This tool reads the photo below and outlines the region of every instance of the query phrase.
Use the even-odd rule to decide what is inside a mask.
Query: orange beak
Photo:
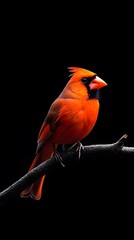
[[[97,89],[99,89],[105,86],[107,86],[107,83],[97,76],[96,76],[94,80],[93,78],[93,81],[89,84],[90,90]]]

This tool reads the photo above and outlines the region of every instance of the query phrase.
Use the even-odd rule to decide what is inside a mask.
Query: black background
[[[133,113],[133,40],[131,28],[131,18],[126,23],[126,19],[122,13],[122,18],[118,18],[118,10],[116,14],[117,20],[107,11],[105,16],[90,13],[86,14],[78,14],[75,18],[72,11],[72,18],[66,16],[66,21],[62,23],[63,16],[55,18],[51,21],[52,13],[45,19],[44,14],[21,14],[13,15],[9,18],[3,20],[4,23],[2,39],[2,58],[1,103],[1,134],[2,143],[1,148],[0,179],[0,189],[1,191],[22,177],[27,171],[34,157],[38,132],[43,121],[51,104],[59,94],[68,80],[68,66],[75,66],[85,68],[95,72],[109,84],[102,92],[101,106],[98,120],[93,130],[87,138],[82,141],[84,145],[100,143],[111,143],[117,141],[124,133],[128,134],[128,139],[125,144],[127,146],[134,146],[133,127],[134,118]],[[121,216],[128,211],[132,211],[133,207],[133,169],[134,165],[132,161],[115,159],[110,158],[100,163],[96,160],[94,167],[90,165],[90,157],[89,164],[84,166],[81,164],[71,169],[60,170],[47,176],[43,189],[42,199],[38,202],[31,199],[22,199],[18,196],[14,199],[3,205],[1,209],[7,209],[27,212],[27,217],[29,217],[31,211],[37,212],[46,218],[53,222],[60,216],[60,224],[64,221],[67,215],[74,222],[79,222],[80,213],[85,218],[93,217],[97,216],[98,220],[105,212],[105,218],[115,212]]]

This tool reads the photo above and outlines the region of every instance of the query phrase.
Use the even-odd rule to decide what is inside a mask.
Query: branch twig
[[[43,175],[48,174],[48,172],[61,166],[60,162],[56,160],[57,159],[53,156],[52,158],[47,160],[33,169],[17,181],[0,193],[0,203],[2,203],[14,197],[19,195],[20,192],[34,182]],[[134,147],[126,147],[125,148],[124,143],[127,138],[127,136],[125,133],[117,142],[110,144],[100,144],[96,145],[84,146],[83,150],[81,154],[81,161],[88,159],[90,155],[90,160],[94,159],[92,158],[102,159],[102,157],[107,156],[121,157],[123,156],[129,158],[133,158],[134,161]],[[73,164],[79,161],[78,156],[76,156],[76,151],[72,150],[71,151],[65,152],[64,152],[60,154],[63,160],[63,162],[65,166],[70,166],[73,162]]]

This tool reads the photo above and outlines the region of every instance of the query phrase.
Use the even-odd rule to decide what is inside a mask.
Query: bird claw
[[[64,165],[63,160],[60,154],[58,153],[60,152],[55,151],[54,156],[57,161],[63,166],[61,167],[65,167],[65,163]]]
[[[78,159],[80,160],[82,150],[84,150],[84,146],[79,141],[74,144],[70,146],[71,145],[63,145],[62,148],[64,152],[67,151],[69,151],[76,147],[75,152],[78,152]],[[63,160],[59,152],[57,151],[55,151],[54,156],[56,160],[60,163],[62,167],[66,167],[66,166],[63,162]]]
[[[74,144],[70,146],[71,145],[63,145],[62,149],[64,150],[62,151],[69,151],[74,148],[76,147],[76,152],[78,152],[78,156],[79,160],[81,156],[81,151],[84,150],[84,145],[83,147],[82,143],[80,143],[79,141]],[[77,144],[77,148],[76,146]]]
[[[82,144],[82,142],[81,144],[78,140],[77,145],[76,151],[78,151],[78,157],[80,160],[82,150],[84,150],[84,146]]]

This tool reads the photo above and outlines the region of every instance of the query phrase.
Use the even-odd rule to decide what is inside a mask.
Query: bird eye
[[[81,80],[84,84],[87,83],[87,78],[82,78]]]

